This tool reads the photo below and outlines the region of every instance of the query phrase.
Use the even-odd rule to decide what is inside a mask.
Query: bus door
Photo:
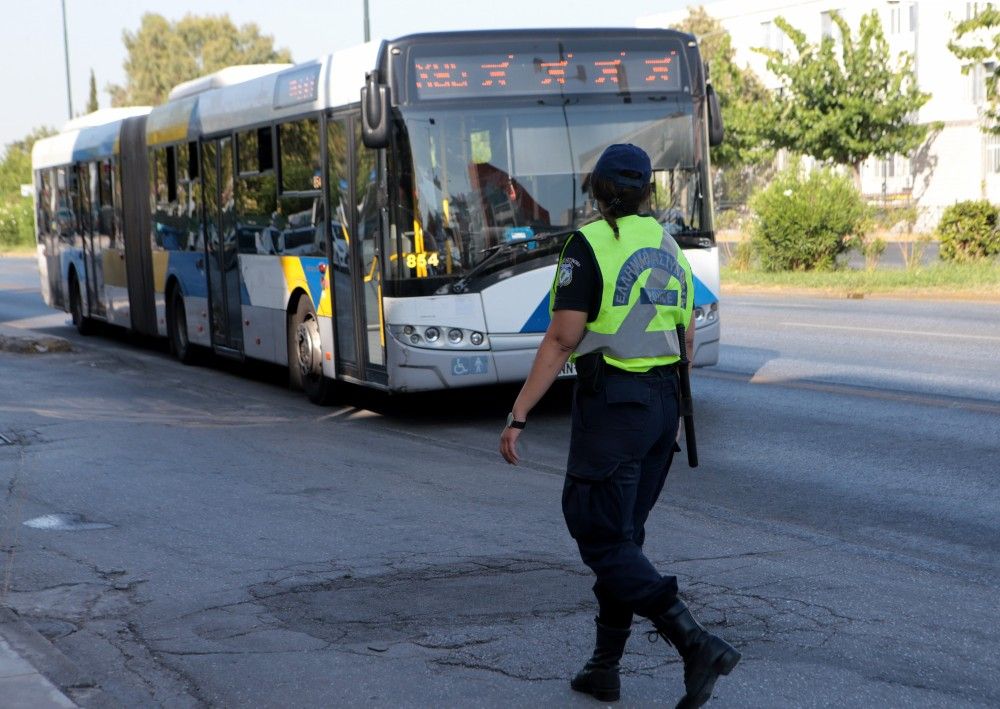
[[[85,284],[81,284],[86,289],[87,309],[84,313],[85,316],[98,315],[106,315],[97,269],[95,250],[96,226],[93,219],[94,213],[94,195],[97,178],[95,163],[82,163],[77,165],[78,177],[77,183],[79,195],[78,211],[79,229],[82,245],[85,276]]]
[[[382,310],[382,274],[385,266],[382,261],[381,236],[388,223],[383,217],[385,210],[380,209],[378,196],[380,187],[379,151],[364,147],[361,135],[360,114],[353,120],[352,161],[352,200],[357,238],[353,244],[355,256],[360,265],[355,280],[355,320],[360,341],[359,352],[363,353],[365,380],[386,384],[385,333]]]
[[[89,238],[88,284],[91,289],[91,312],[106,319],[108,312],[108,305],[105,290],[105,279],[104,266],[105,254],[109,247],[113,227],[110,188],[110,161],[89,162],[88,188],[88,204],[91,216]]]
[[[216,350],[233,354],[242,352],[243,338],[242,330],[241,293],[235,213],[232,137],[226,137],[205,141],[202,145],[202,173],[204,177],[204,216],[206,260],[208,274],[212,337],[213,346]]]
[[[386,383],[385,346],[381,299],[382,258],[379,238],[384,227],[377,203],[379,185],[378,152],[363,147],[358,119],[329,118],[327,122],[328,179],[331,220],[331,253],[335,344],[337,355],[337,371],[363,381]]]

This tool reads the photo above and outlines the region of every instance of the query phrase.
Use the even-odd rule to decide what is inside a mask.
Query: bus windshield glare
[[[694,145],[695,124],[690,104],[665,101],[644,106],[615,104],[469,108],[408,108],[404,112],[411,162],[401,170],[403,250],[427,253],[428,270],[422,275],[414,269],[402,269],[403,276],[462,276],[501,244],[572,230],[598,217],[583,183],[603,149],[612,143],[633,143],[643,148],[651,157],[654,170],[651,210],[673,233],[697,233],[706,222]]]

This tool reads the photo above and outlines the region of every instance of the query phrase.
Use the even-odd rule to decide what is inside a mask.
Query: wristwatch
[[[526,425],[526,421],[519,421],[515,420],[513,412],[510,412],[507,417],[506,422],[506,428],[524,429]]]

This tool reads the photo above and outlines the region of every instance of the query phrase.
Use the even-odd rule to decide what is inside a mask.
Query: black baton
[[[680,414],[684,421],[687,455],[689,467],[694,468],[698,467],[698,460],[693,411],[693,406],[689,374],[689,363],[686,348],[686,334],[684,325],[677,325],[677,332],[679,344],[680,359],[677,365],[680,385]]]

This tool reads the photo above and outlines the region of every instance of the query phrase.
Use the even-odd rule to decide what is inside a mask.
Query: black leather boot
[[[684,662],[685,695],[676,706],[676,709],[689,709],[702,706],[710,699],[714,685],[720,675],[728,675],[741,659],[741,654],[727,642],[704,629],[694,618],[685,604],[679,599],[664,612],[651,618],[659,634],[677,649]]]
[[[596,629],[596,642],[593,654],[584,667],[571,681],[572,690],[589,694],[603,702],[617,701],[620,697],[619,662],[624,652],[626,643],[631,631],[627,628],[615,628],[602,624],[599,619],[595,619]]]

